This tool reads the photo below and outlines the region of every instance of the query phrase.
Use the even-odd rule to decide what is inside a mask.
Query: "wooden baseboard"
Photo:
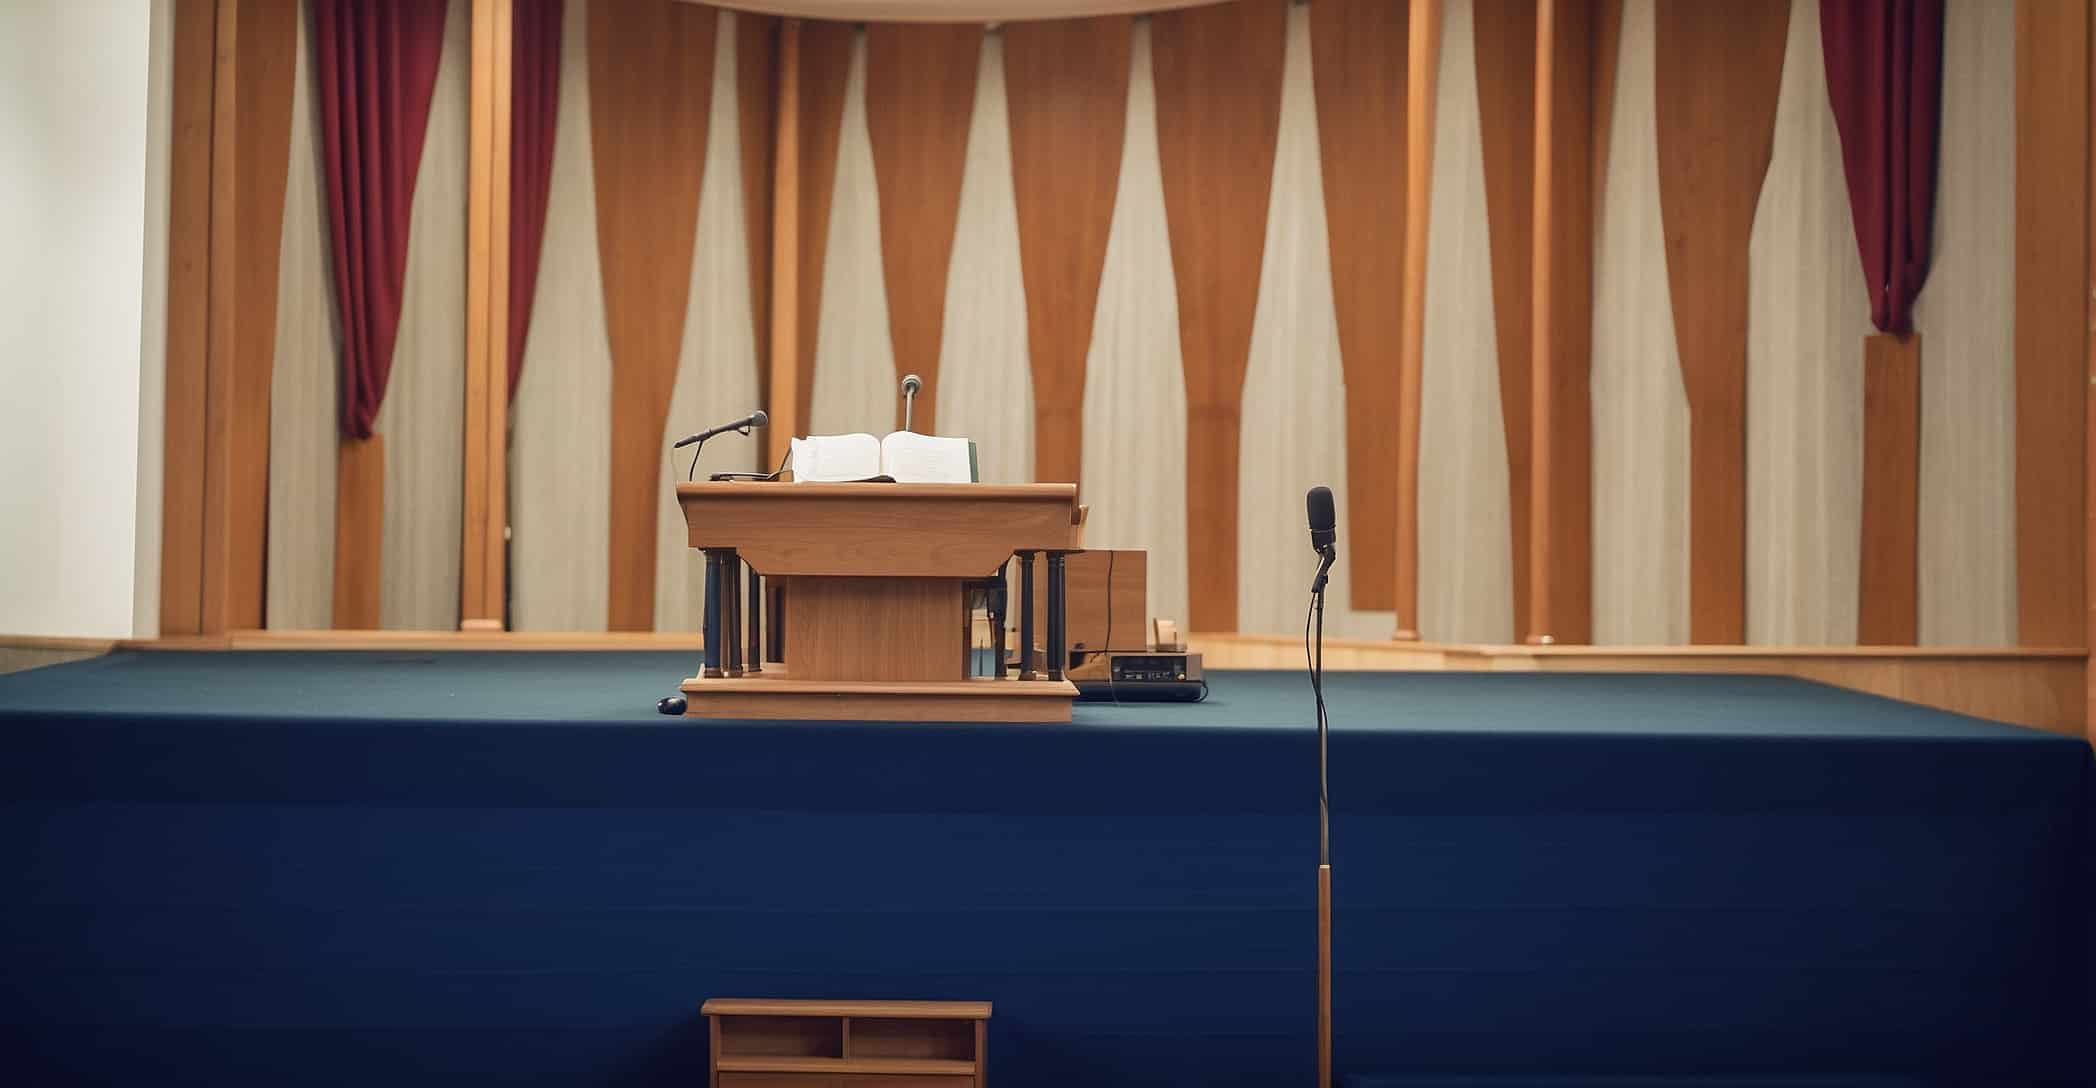
[[[908,683],[789,680],[777,666],[769,666],[762,678],[689,678],[680,686],[687,699],[687,716],[723,719],[1060,723],[1069,721],[1077,689],[1069,682],[980,679],[938,683]]]

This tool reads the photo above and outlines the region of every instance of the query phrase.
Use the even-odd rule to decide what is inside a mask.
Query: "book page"
[[[881,468],[889,476],[901,483],[972,483],[975,475],[970,441],[962,438],[928,436],[904,431],[890,433],[880,444]]]
[[[870,480],[882,475],[882,445],[871,434],[854,434],[796,438],[791,441],[792,466],[795,482],[841,482]]]

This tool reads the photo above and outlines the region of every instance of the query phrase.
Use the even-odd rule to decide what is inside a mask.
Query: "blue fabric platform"
[[[707,1038],[696,1008],[708,996],[990,999],[994,1081],[1000,1085],[1308,1085],[1312,1064],[1316,757],[1305,682],[1295,674],[1219,674],[1202,706],[1080,706],[1072,726],[695,723],[652,713],[693,661],[676,654],[125,654],[0,678],[1,1047],[15,1083],[406,1084],[703,1084]],[[1339,1073],[1351,1085],[2088,1083],[2091,1059],[2091,756],[2086,743],[1796,682],[1749,677],[1336,674],[1330,680]]]

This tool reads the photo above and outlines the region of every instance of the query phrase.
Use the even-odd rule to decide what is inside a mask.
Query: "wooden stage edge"
[[[2089,736],[2083,685],[2088,653],[2081,648],[1472,645],[1328,638],[1325,661],[1332,671],[1559,671],[1790,675],[1839,687],[2076,736]],[[598,633],[367,631],[236,631],[225,635],[123,640],[0,636],[0,672],[92,656],[114,649],[272,651],[334,650],[451,651],[701,651],[701,638],[686,633]],[[1301,643],[1295,636],[1189,635],[1189,648],[1204,655],[1205,669],[1297,669],[1303,666]]]

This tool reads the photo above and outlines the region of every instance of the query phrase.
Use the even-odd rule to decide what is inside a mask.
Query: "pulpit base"
[[[714,719],[1054,723],[1069,722],[1077,688],[1069,681],[1029,681],[983,678],[944,682],[891,682],[792,680],[769,664],[762,676],[738,678],[689,678],[680,685],[687,702],[686,716]]]

